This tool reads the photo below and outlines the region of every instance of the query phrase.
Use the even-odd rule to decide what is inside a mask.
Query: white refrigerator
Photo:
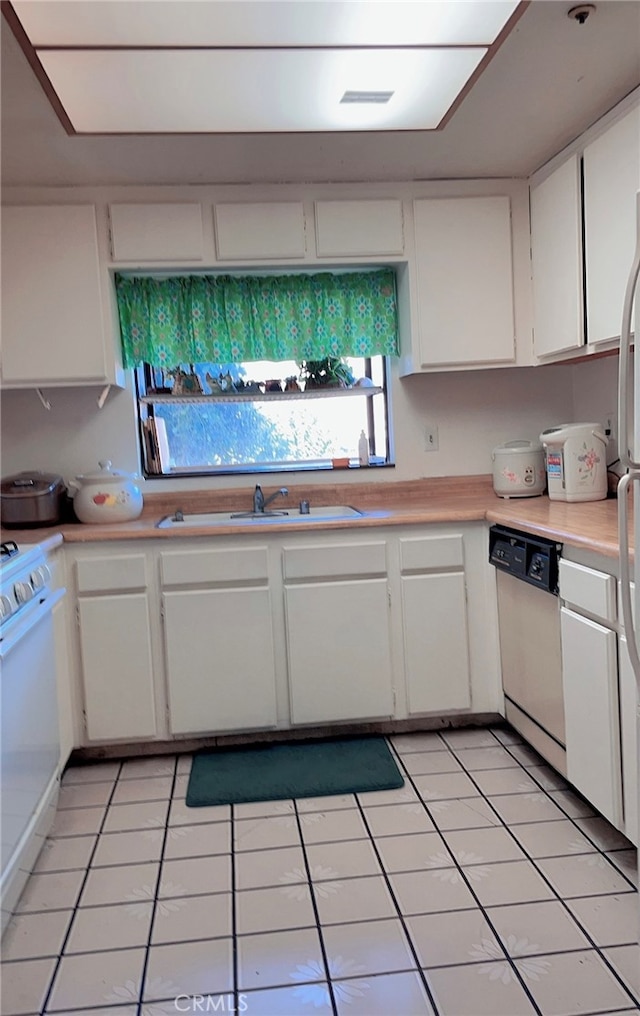
[[[618,511],[620,558],[620,595],[625,651],[621,652],[620,666],[632,670],[635,680],[621,681],[621,721],[623,741],[626,735],[626,749],[636,757],[635,780],[627,781],[625,797],[625,823],[636,830],[636,843],[640,811],[640,653],[638,646],[640,621],[640,340],[640,303],[639,290],[640,268],[640,191],[636,196],[636,246],[624,297],[619,363],[618,422],[619,455],[622,467],[627,470],[618,484]],[[634,536],[635,562],[630,557],[628,536],[630,525]],[[636,341],[633,354],[631,349],[634,308]]]

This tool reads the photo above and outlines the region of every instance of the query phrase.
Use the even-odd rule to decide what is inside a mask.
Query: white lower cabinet
[[[148,602],[145,593],[94,596],[83,598],[78,605],[84,683],[86,724],[88,740],[134,739],[152,737],[156,734]]]
[[[640,746],[638,742],[638,694],[636,680],[628,654],[626,637],[621,636],[619,640],[619,687],[620,715],[624,818],[624,832],[628,839],[637,846],[640,846],[639,806],[640,790],[638,775],[640,767]]]
[[[69,628],[73,599],[71,592],[67,591],[66,595],[55,605],[52,612],[53,622],[56,674],[59,736],[60,741],[59,772],[63,771],[74,747],[80,745],[80,738],[76,731],[76,705],[74,693],[72,658],[69,634]],[[60,547],[48,556],[48,565],[52,574],[52,587],[58,589],[66,586],[66,571],[63,551]]]
[[[466,593],[464,569],[463,538],[460,534],[449,536],[400,539],[400,557],[402,600],[402,622],[407,693],[407,710],[410,715],[470,708],[471,690]]]
[[[561,629],[567,760],[567,776],[571,783],[618,829],[622,823],[622,798],[618,686],[617,637],[614,631],[565,607],[561,607]]]
[[[385,541],[333,544],[323,541],[314,545],[285,547],[283,552],[284,594],[291,721],[294,725],[391,717],[395,711],[392,677],[389,594],[387,583],[386,547]]]
[[[272,598],[269,582],[267,547],[239,547],[228,547],[161,553],[161,572],[166,676],[168,685],[170,729],[173,734],[213,733],[272,727],[276,724],[276,663],[274,646]]]
[[[85,557],[76,562],[77,610],[81,665],[81,680],[87,739],[93,741],[151,738],[157,735],[150,613],[145,556],[141,554]]]
[[[363,722],[469,711],[496,713],[500,707],[497,644],[491,636],[495,618],[487,583],[486,526],[472,524],[459,527],[411,527],[289,533],[104,544],[70,550],[69,609],[77,615],[76,639],[70,645],[78,718],[84,711],[85,731],[75,744],[222,734],[333,723]]]

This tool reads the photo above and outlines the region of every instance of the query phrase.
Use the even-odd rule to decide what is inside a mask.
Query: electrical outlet
[[[438,437],[438,429],[436,425],[428,423],[425,426],[424,438],[425,436],[425,451],[437,451],[439,446]]]

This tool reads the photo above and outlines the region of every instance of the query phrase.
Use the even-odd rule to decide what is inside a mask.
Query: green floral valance
[[[351,356],[394,355],[398,353],[395,277],[391,269],[339,274],[326,273],[271,276],[181,276],[166,278],[115,276],[125,367],[133,367],[144,361],[166,369],[184,363],[302,360],[320,359],[329,356]]]

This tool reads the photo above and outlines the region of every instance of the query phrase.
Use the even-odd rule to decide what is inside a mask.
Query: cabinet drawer
[[[203,260],[203,233],[201,205],[196,203],[175,204],[112,204],[109,208],[111,226],[112,256],[115,261],[139,261]]]
[[[314,578],[336,578],[381,576],[386,574],[386,545],[383,541],[377,543],[295,547],[283,549],[283,572],[285,580],[292,580]]]
[[[144,590],[147,585],[145,556],[141,554],[130,556],[117,556],[89,558],[77,561],[76,568],[77,589],[79,593],[95,593],[115,591],[125,591]]]
[[[237,585],[267,582],[268,576],[268,552],[266,547],[253,547],[245,549],[222,549],[218,550],[169,552],[161,554],[161,577],[163,587],[194,585],[213,585],[219,583]]]
[[[351,256],[385,254],[402,254],[404,249],[402,203],[394,198],[385,200],[327,201],[315,202],[316,246],[318,256]]]
[[[306,248],[303,204],[298,202],[269,202],[271,203],[219,204],[214,206],[217,257],[221,260],[255,258],[260,259],[264,258],[305,257]]]
[[[422,572],[452,568],[462,568],[464,564],[464,555],[463,538],[459,534],[443,537],[412,538],[400,540],[400,550],[401,570],[403,574],[411,572]]]
[[[617,616],[616,607],[616,581],[614,577],[587,567],[563,560],[561,559],[559,569],[559,586],[561,599],[574,606],[606,621],[615,622]]]

